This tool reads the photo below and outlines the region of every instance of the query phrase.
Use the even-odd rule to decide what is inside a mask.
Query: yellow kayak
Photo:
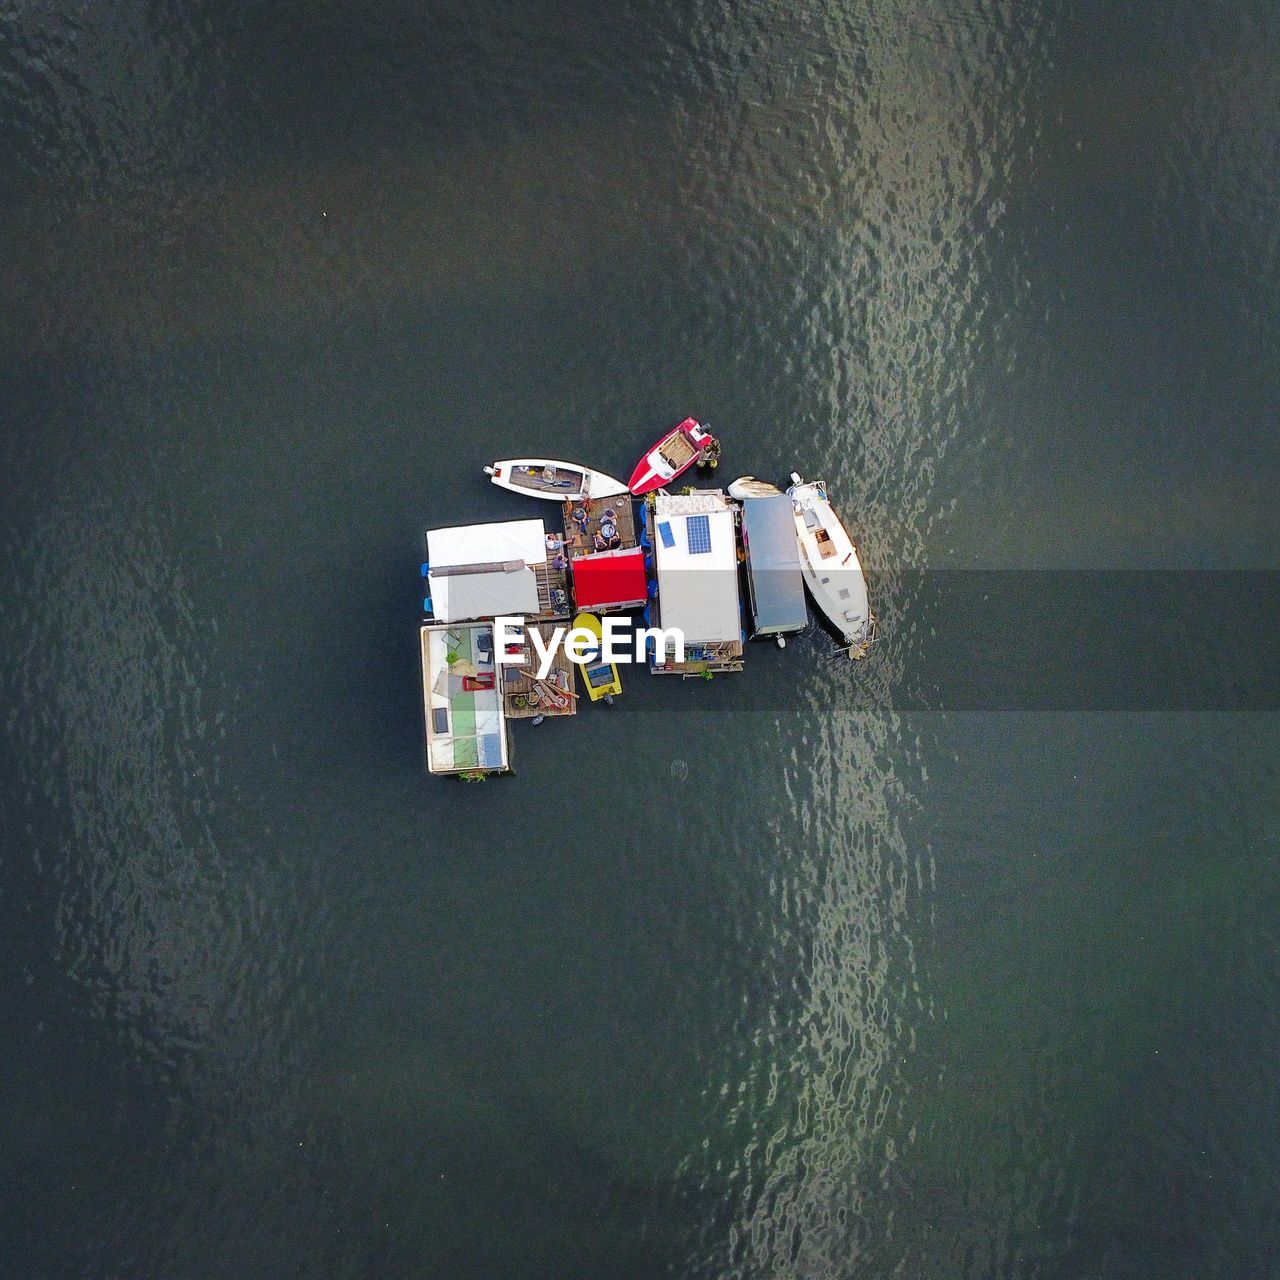
[[[576,615],[573,622],[573,628],[590,632],[596,638],[597,646],[593,657],[577,664],[589,697],[593,701],[604,700],[610,703],[614,696],[621,694],[622,687],[617,665],[600,661],[603,632],[600,621],[594,614],[583,612]]]

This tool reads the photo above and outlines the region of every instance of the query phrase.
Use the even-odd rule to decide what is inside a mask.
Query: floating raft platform
[[[647,597],[645,558],[637,536],[634,504],[629,494],[586,502],[568,501],[563,504],[564,544],[569,561],[574,596],[578,608],[606,613],[643,607]]]
[[[562,646],[556,649],[546,681],[541,683],[521,671],[537,671],[538,655],[530,642],[525,648],[525,660],[502,667],[503,707],[506,719],[527,719],[539,716],[572,716],[578,712],[574,686],[574,669]],[[545,642],[549,642],[553,625],[530,623],[527,630],[536,630]]]
[[[633,501],[628,494],[583,502],[567,501],[562,506],[564,530],[564,541],[568,556],[573,559],[605,550],[628,549],[638,546]],[[596,545],[596,536],[602,536],[602,524],[614,527],[613,539],[605,539],[606,546]],[[585,521],[573,518],[577,511],[584,513]]]
[[[502,696],[498,688],[493,648],[493,629],[490,623],[421,625],[420,638],[428,770],[435,774],[473,774],[503,773],[510,770],[509,748]]]

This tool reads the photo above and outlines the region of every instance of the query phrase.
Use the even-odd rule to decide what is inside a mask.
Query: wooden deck
[[[510,470],[508,478],[510,484],[537,494],[555,495],[570,491],[579,492],[583,489],[585,477],[582,471],[574,468],[513,466]]]
[[[548,546],[548,562],[534,567],[539,599],[539,618],[567,619],[571,613],[567,583],[567,566],[557,565],[557,559],[568,559],[562,547],[552,548]]]
[[[744,646],[740,640],[686,643],[686,661],[678,663],[668,657],[658,664],[650,663],[650,673],[657,675],[673,674],[686,678],[705,678],[710,675],[735,673],[744,670]],[[661,626],[660,605],[653,608],[652,625]]]
[[[602,550],[632,548],[638,545],[633,500],[629,495],[623,494],[604,499],[597,499],[585,502],[568,501],[562,504],[565,543],[570,559]],[[609,518],[616,527],[616,542],[609,546],[597,546],[594,539],[601,531],[601,523]],[[574,519],[574,512],[580,509],[586,513],[586,526],[584,531],[579,521]]]
[[[649,667],[652,674],[675,674],[687,678],[704,678],[708,675],[734,673],[744,669],[743,646],[738,640],[711,644],[691,645],[686,650],[686,662],[680,663],[668,660],[659,665]]]
[[[673,469],[677,471],[686,466],[696,457],[699,452],[685,435],[681,434],[670,438],[659,450],[659,454]]]
[[[503,666],[503,690],[505,715],[510,719],[532,718],[538,716],[571,716],[576,714],[578,701],[567,694],[577,692],[574,686],[574,666],[561,649],[556,652],[548,678],[551,684],[566,691],[564,699],[566,706],[556,706],[552,697],[531,678],[522,674],[520,670],[537,671],[538,657],[532,645],[527,644],[524,659],[517,664]],[[536,628],[545,640],[549,640],[554,627],[548,624],[531,624],[531,629]]]

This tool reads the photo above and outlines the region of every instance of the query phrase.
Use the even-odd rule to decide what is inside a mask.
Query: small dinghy
[[[638,496],[668,484],[693,466],[705,462],[714,466],[720,448],[715,437],[693,418],[687,418],[658,441],[637,464],[629,482],[630,493]]]
[[[738,501],[756,498],[782,496],[782,491],[774,485],[768,482],[759,480],[752,476],[744,476],[736,479],[729,484],[727,488],[728,495]]]
[[[824,481],[805,482],[793,471],[787,494],[792,500],[804,579],[817,605],[841,636],[852,660],[866,657],[872,639],[874,619],[870,609],[864,573],[851,538],[831,506]]]
[[[483,469],[494,484],[520,494],[556,501],[605,498],[625,494],[628,487],[604,473],[566,462],[538,459],[498,460]]]
[[[594,637],[596,648],[585,655],[584,660],[577,664],[591,701],[603,700],[610,705],[614,697],[622,693],[622,685],[616,664],[604,662],[602,657],[603,633],[601,622],[595,615],[588,612],[581,612],[573,619],[573,629],[589,632]]]

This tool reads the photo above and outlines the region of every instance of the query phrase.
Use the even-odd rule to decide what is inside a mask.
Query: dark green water
[[[153,6],[125,3],[0,10],[0,540],[0,959],[0,1276],[105,1277],[1255,1277],[1280,1274],[1280,784],[1275,710],[982,708],[915,712],[899,698],[939,648],[917,570],[1276,570],[1280,335],[1280,16],[1273,5],[717,4]],[[624,474],[657,429],[690,412],[715,424],[729,473],[824,475],[864,547],[885,637],[866,668],[829,665],[822,636],[755,652],[743,677],[694,688],[631,675],[619,706],[516,735],[518,779],[469,788],[424,777],[416,648],[419,538],[423,526],[528,513],[479,474],[489,458],[547,451]],[[1188,603],[1187,664],[1210,666],[1217,621]]]

